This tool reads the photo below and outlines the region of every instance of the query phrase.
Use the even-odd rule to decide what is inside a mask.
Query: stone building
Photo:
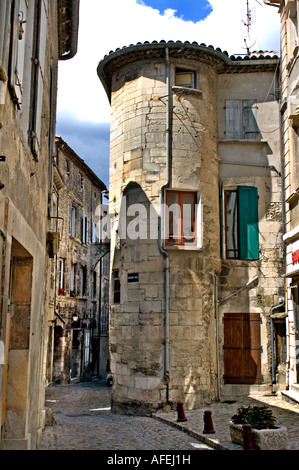
[[[282,148],[283,170],[283,183],[285,207],[285,220],[283,237],[286,255],[284,274],[286,281],[286,302],[285,302],[287,337],[286,361],[287,365],[286,374],[286,390],[283,394],[295,398],[299,402],[299,373],[298,358],[299,324],[299,216],[298,208],[299,196],[299,96],[299,49],[298,34],[299,0],[272,1],[266,3],[278,8],[281,21],[281,94],[280,101]]]
[[[158,408],[175,407],[178,400],[182,400],[189,410],[214,400],[255,392],[272,390],[272,339],[275,335],[271,328],[270,313],[283,296],[282,207],[278,87],[279,59],[272,53],[258,53],[240,57],[198,43],[162,41],[132,45],[112,52],[99,62],[98,75],[111,103],[111,124],[109,218],[111,230],[110,347],[113,380],[112,407],[117,412],[147,414]]]
[[[66,0],[54,1],[0,0],[0,188],[0,409],[1,431],[0,443],[2,449],[35,449],[39,447],[44,421],[44,408],[45,362],[44,357],[47,322],[46,298],[47,234],[49,230],[49,203],[51,195],[52,159],[55,134],[57,75],[58,61],[72,58],[77,52],[79,0]]]
[[[104,369],[109,358],[107,334],[108,292],[108,283],[107,268],[109,256],[109,243],[104,246],[100,243],[100,222],[103,194],[107,189],[105,185],[78,155],[60,137],[56,137],[56,152],[54,160],[54,187],[51,211],[53,242],[55,241],[57,248],[50,259],[49,273],[51,273],[48,355],[47,379],[48,383],[68,383],[75,378],[84,381],[100,375],[100,369]]]

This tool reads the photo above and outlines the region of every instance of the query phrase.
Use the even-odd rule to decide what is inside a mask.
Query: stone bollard
[[[206,434],[210,434],[215,433],[212,420],[212,413],[210,410],[206,410],[204,413],[204,428],[203,433]]]
[[[242,427],[243,445],[243,450],[255,450],[253,442],[252,427],[250,424],[243,424]]]
[[[183,403],[179,401],[177,404],[177,408],[178,416],[177,422],[183,422],[187,421],[187,419],[185,415],[184,410]]]

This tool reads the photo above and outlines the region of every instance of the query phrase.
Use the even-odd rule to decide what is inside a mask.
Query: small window
[[[84,185],[84,178],[82,174],[80,173],[79,172],[78,179],[78,186],[80,190],[82,190]]]
[[[234,259],[255,260],[259,258],[259,240],[258,217],[258,197],[257,188],[248,186],[241,186],[234,190],[225,190],[224,195],[225,227],[225,254],[227,259]]]
[[[86,294],[86,284],[87,280],[86,279],[87,269],[84,265],[84,267],[81,267],[80,272],[80,296],[81,298],[85,296]]]
[[[83,216],[81,219],[81,241],[83,244],[87,244],[88,242],[88,220],[86,216]]]
[[[73,207],[71,209],[71,222],[70,233],[72,237],[75,237],[75,233],[76,219],[76,209],[77,208]]]
[[[96,233],[96,224],[93,222],[92,221],[91,228],[91,243],[94,244],[97,242]]]
[[[72,297],[76,297],[77,294],[76,289],[76,265],[72,264],[71,266],[70,281],[70,296]]]
[[[165,224],[165,244],[171,246],[195,246],[197,238],[196,221],[196,202],[197,196],[195,192],[171,191],[166,191]]]
[[[113,275],[113,295],[114,303],[116,304],[120,303],[120,285],[119,272],[117,271],[115,271]]]
[[[193,71],[180,69],[176,69],[175,80],[175,85],[187,88],[195,88],[195,74]]]
[[[59,259],[59,277],[58,281],[59,295],[65,295],[65,272],[64,274],[65,268],[65,263],[64,259]]]
[[[90,361],[91,345],[91,335],[90,331],[85,329],[84,332],[84,352],[83,356],[84,364],[85,368],[89,363]]]
[[[65,169],[66,175],[69,175],[70,173],[70,162],[67,158],[65,161]]]
[[[102,258],[102,274],[103,276],[107,276],[108,274],[108,257],[107,255]]]
[[[259,133],[256,118],[256,113],[257,105],[255,100],[247,99],[243,100],[239,99],[233,99],[231,100],[226,100],[225,104],[226,118],[226,139],[231,140],[257,140]]]
[[[93,271],[93,292],[92,290],[93,295],[93,299],[96,299],[97,291],[97,272],[95,271]]]

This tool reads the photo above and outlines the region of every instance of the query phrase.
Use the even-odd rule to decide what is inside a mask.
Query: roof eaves
[[[132,44],[109,52],[99,63],[97,69],[98,76],[101,81],[109,100],[111,99],[111,70],[120,66],[124,63],[128,63],[142,58],[163,57],[165,48],[168,48],[170,53],[174,56],[176,54],[198,54],[202,56],[206,55],[215,60],[219,66],[220,73],[224,73],[230,70],[236,72],[240,72],[252,65],[256,68],[267,68],[276,67],[278,57],[275,52],[267,52],[261,51],[243,55],[229,55],[227,51],[223,51],[219,48],[215,48],[212,46],[207,46],[203,43],[199,44],[196,42],[168,41],[157,41]]]

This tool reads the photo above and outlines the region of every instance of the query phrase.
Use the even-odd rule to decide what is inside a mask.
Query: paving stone
[[[158,420],[148,417],[128,416],[112,413],[110,409],[110,389],[100,382],[90,382],[65,385],[57,385],[49,387],[46,392],[46,406],[52,410],[56,425],[46,426],[43,432],[41,450],[177,450],[212,450],[210,447],[193,437]]]
[[[74,383],[67,385],[56,385],[47,388],[45,406],[52,411],[56,425],[46,426],[43,432],[41,450],[154,450],[158,451],[169,450],[242,450],[241,446],[231,443],[229,425],[230,418],[242,406],[259,406],[265,404],[272,409],[278,424],[287,428],[288,436],[288,450],[299,450],[299,404],[295,404],[284,401],[279,394],[275,396],[261,395],[250,396],[243,399],[213,403],[193,411],[184,410],[187,422],[177,423],[177,411],[159,412],[150,417],[129,416],[112,413],[110,409],[110,388],[100,381],[95,381],[84,383]],[[206,410],[212,411],[212,420],[215,433],[211,434],[203,434],[204,422],[203,417]]]

